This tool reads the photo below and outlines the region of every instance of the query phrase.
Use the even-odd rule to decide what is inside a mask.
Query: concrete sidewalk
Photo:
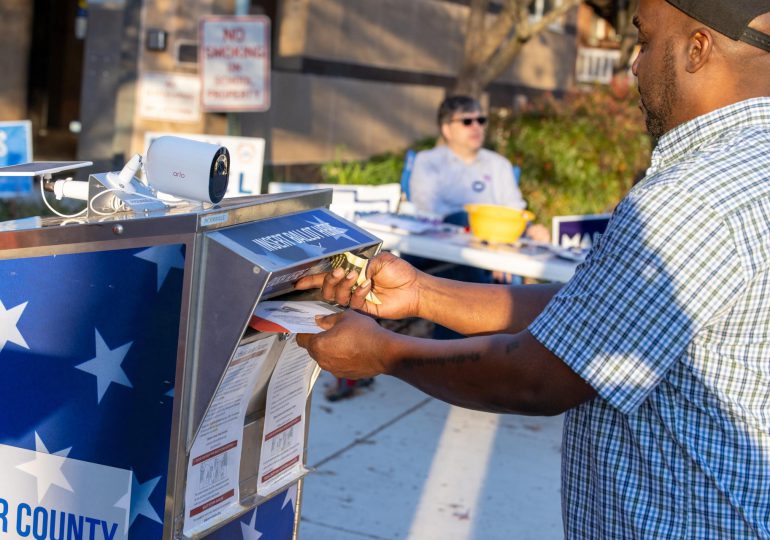
[[[380,376],[372,387],[358,390],[357,397],[332,404],[323,397],[324,389],[335,380],[327,373],[322,374],[314,390],[308,447],[308,464],[315,469],[305,480],[300,535],[303,540],[458,540],[563,539],[560,508],[559,477],[562,418],[537,418],[481,413],[450,406],[431,398],[395,378]]]

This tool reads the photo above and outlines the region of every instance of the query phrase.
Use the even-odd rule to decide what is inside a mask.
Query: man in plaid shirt
[[[770,538],[770,2],[766,0],[642,0],[635,19],[641,51],[633,64],[648,132],[658,141],[649,171],[616,208],[606,232],[568,284],[508,288],[458,283],[424,275],[390,254],[381,255],[370,263],[367,283],[350,294],[356,277],[335,273],[304,278],[298,288],[322,287],[323,296],[370,314],[387,317],[421,316],[474,337],[448,343],[391,334],[353,310],[318,320],[325,332],[299,339],[321,366],[340,376],[358,378],[386,372],[451,403],[486,411],[552,415],[566,411],[562,476],[565,535],[570,538]],[[363,298],[372,287],[383,305],[366,304]]]

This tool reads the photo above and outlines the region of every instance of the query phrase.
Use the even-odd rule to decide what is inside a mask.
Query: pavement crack
[[[316,526],[338,531],[357,536],[364,539],[379,540],[392,540],[392,539],[358,531],[315,521],[301,516],[301,522],[305,522]]]
[[[360,437],[358,437],[349,444],[317,462],[310,467],[316,469],[335,459],[356,446],[364,444],[370,444],[370,439],[374,436],[406,417],[412,414],[433,400],[430,396],[421,401],[380,426]]]

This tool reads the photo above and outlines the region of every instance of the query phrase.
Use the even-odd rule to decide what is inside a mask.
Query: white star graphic
[[[132,472],[131,476],[132,480],[132,485],[130,491],[115,504],[115,507],[122,508],[126,508],[126,504],[130,498],[130,517],[128,521],[128,526],[132,526],[135,520],[140,514],[158,523],[162,523],[162,521],[148,499],[157,485],[161,477],[159,476],[142,484],[138,482],[136,475]]]
[[[256,521],[257,508],[255,508],[253,513],[248,524],[241,522],[242,540],[259,540],[263,534],[255,529]]]
[[[95,330],[95,342],[96,356],[92,359],[76,366],[76,368],[96,376],[97,380],[97,385],[98,403],[100,403],[110,384],[115,383],[123,385],[133,389],[132,385],[121,366],[126,355],[133,342],[130,342],[111,351],[97,330]]]
[[[37,453],[34,460],[29,462],[18,465],[16,468],[37,478],[37,485],[38,503],[42,502],[45,496],[52,485],[58,486],[68,491],[73,492],[72,487],[61,470],[72,447],[51,454],[48,450],[37,432],[35,432],[35,444]]]
[[[12,342],[29,350],[29,346],[17,328],[18,322],[28,302],[18,305],[6,311],[4,304],[0,300],[0,353],[3,350],[7,342]]]
[[[130,471],[128,483],[126,487],[127,491],[113,506],[124,511],[125,516],[124,527],[124,537],[127,537],[128,527],[129,529],[130,510],[131,506],[132,484],[134,476],[132,471]]]
[[[160,290],[163,283],[171,268],[184,268],[184,258],[180,248],[176,246],[153,246],[134,255],[137,257],[157,265],[157,290]]]
[[[281,508],[285,508],[290,502],[293,509],[296,508],[296,504],[297,496],[298,491],[297,484],[293,484],[287,491]]]
[[[255,243],[253,246],[249,244],[249,248],[255,256],[254,262],[266,268],[277,268],[295,262],[290,259],[284,258],[279,256],[277,251],[269,252],[264,248]]]
[[[348,229],[344,229],[333,225],[315,216],[315,221],[306,221],[308,223],[327,236],[332,236],[335,240],[339,240],[339,238],[344,238],[353,242],[353,238],[347,235]]]

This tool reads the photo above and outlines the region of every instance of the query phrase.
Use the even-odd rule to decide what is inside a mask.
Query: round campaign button
[[[475,180],[472,185],[472,189],[476,192],[482,192],[486,188],[486,184],[479,180]]]

